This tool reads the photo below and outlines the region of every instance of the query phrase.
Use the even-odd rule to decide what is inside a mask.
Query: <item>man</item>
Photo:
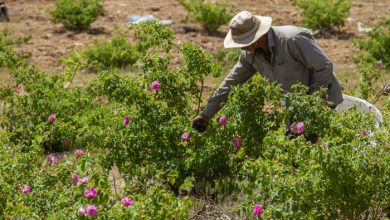
[[[211,95],[205,108],[202,113],[193,120],[192,127],[200,132],[204,132],[207,128],[209,119],[213,117],[223,106],[227,100],[231,85],[232,86],[241,84],[247,81],[258,71],[266,78],[272,82],[276,81],[280,83],[285,91],[291,92],[291,86],[298,83],[301,83],[309,87],[311,92],[324,88],[328,88],[327,99],[333,104],[329,107],[334,107],[343,101],[341,87],[333,72],[333,67],[332,63],[326,54],[316,43],[310,34],[307,29],[291,26],[271,26],[272,19],[270,17],[256,16],[247,11],[242,11],[233,18],[230,23],[230,29],[224,41],[224,48],[240,48],[243,50],[237,63],[213,95]]]
[[[4,18],[4,20],[9,22],[10,21],[7,7],[5,5],[4,0],[0,0],[0,21],[3,21]]]

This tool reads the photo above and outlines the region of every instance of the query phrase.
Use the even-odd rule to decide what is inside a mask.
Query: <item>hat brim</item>
[[[245,47],[250,45],[256,41],[262,36],[268,32],[271,26],[272,21],[272,17],[260,16],[255,16],[260,20],[261,24],[258,30],[249,36],[245,38],[237,40],[234,40],[232,37],[231,31],[230,29],[226,36],[224,42],[224,47],[227,48],[240,48]]]

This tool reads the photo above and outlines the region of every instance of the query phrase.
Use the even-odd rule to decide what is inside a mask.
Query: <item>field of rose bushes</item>
[[[63,71],[55,75],[43,72],[27,61],[23,55],[13,49],[28,39],[12,39],[3,31],[0,40],[0,69],[8,71],[16,84],[0,86],[1,111],[0,160],[0,218],[23,217],[45,219],[196,219],[210,200],[218,204],[234,204],[226,212],[207,218],[264,219],[382,219],[390,210],[390,98],[385,101],[384,122],[376,127],[376,117],[353,110],[340,114],[325,106],[321,91],[311,96],[306,95],[306,88],[297,84],[295,93],[284,94],[278,85],[269,83],[258,74],[243,86],[234,88],[225,107],[212,122],[206,133],[197,133],[191,127],[191,121],[202,108],[205,78],[221,76],[221,65],[196,44],[186,43],[180,46],[174,44],[174,34],[172,30],[152,21],[132,27],[131,32],[139,41],[138,47],[144,52],[137,62],[139,73],[131,75],[105,70],[94,80],[82,87],[73,86],[73,81],[79,69],[86,66],[79,53],[75,52],[62,59]],[[125,182],[120,187],[110,175],[115,167]],[[294,122],[288,127],[294,135],[285,135],[287,121],[292,118]],[[172,59],[180,53],[180,65],[172,65]],[[315,133],[319,140],[313,143],[305,139]]]

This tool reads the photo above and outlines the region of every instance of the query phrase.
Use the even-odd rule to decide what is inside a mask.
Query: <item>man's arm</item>
[[[205,108],[202,113],[205,116],[209,118],[213,117],[223,106],[226,101],[227,101],[231,86],[241,84],[249,80],[255,73],[255,69],[251,65],[253,64],[248,63],[245,57],[247,55],[246,52],[242,52],[237,63],[233,68],[225,79],[216,91],[211,95]]]
[[[302,32],[296,35],[293,39],[288,41],[288,45],[290,52],[295,59],[299,61],[308,68],[312,71],[310,90],[312,91],[316,91],[323,87],[324,88],[329,88],[331,81],[333,73],[333,65],[331,61],[324,51],[322,50],[309,33]]]

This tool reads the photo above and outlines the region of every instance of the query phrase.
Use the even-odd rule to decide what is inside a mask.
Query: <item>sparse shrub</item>
[[[209,32],[213,32],[217,31],[220,26],[229,22],[232,17],[230,13],[226,7],[222,5],[210,2],[207,2],[203,0],[197,0],[193,1],[187,0],[178,0],[189,12],[193,18],[197,21]]]
[[[371,95],[380,95],[380,91],[377,91],[376,84],[379,79],[380,79],[380,70],[375,67],[375,65],[376,61],[370,56],[366,56],[362,55],[363,56],[357,56],[355,59],[355,64],[356,62],[358,66],[359,78],[359,87],[360,97],[367,100],[370,96]]]
[[[338,28],[344,26],[345,20],[352,5],[352,0],[293,0],[294,4],[299,7],[302,18],[302,25],[311,28],[311,29],[330,30],[334,28]]]
[[[62,23],[65,28],[72,30],[82,30],[88,28],[92,22],[94,22],[99,15],[103,13],[103,4],[102,0],[57,0],[55,7],[51,12],[52,21],[55,23]]]
[[[109,70],[119,68],[124,68],[132,65],[137,61],[138,57],[138,51],[136,47],[132,45],[123,37],[115,37],[109,41],[103,42],[96,42],[83,51],[82,56],[86,63],[86,68],[95,72],[98,72],[104,70]]]
[[[367,51],[371,56],[377,60],[381,60],[386,68],[390,65],[390,16],[383,19],[376,24],[372,31],[368,32],[368,38],[365,40],[358,40],[354,43],[360,48]]]
[[[150,22],[143,22],[136,24],[130,25],[129,29],[134,32],[134,36],[138,39],[138,46],[137,44],[138,50],[142,53],[146,53],[147,50],[151,48],[155,51],[157,50],[162,51],[169,52],[175,44],[173,43],[174,37],[174,31],[155,21]]]

